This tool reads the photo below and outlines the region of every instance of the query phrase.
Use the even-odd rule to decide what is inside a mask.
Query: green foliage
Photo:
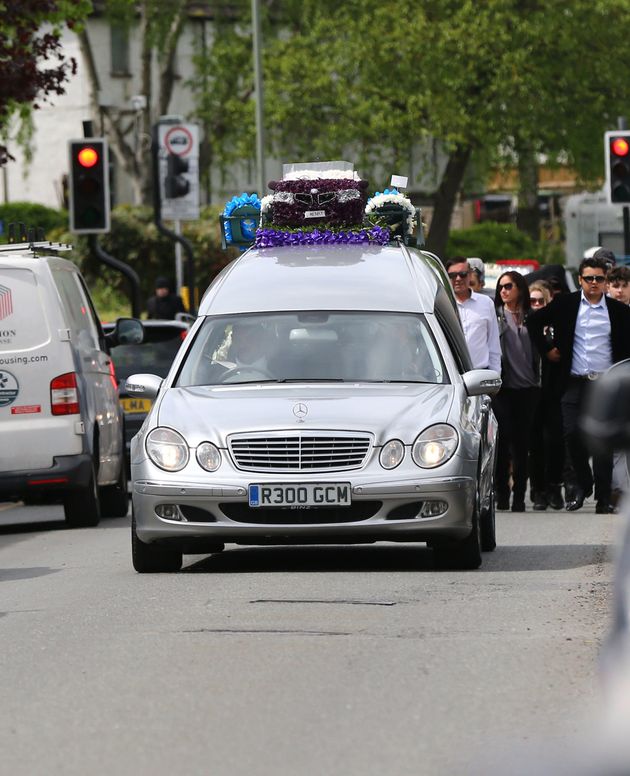
[[[49,234],[52,230],[61,228],[68,223],[68,215],[66,211],[46,207],[37,203],[25,202],[11,202],[0,205],[0,218],[3,228],[3,232],[0,236],[0,242],[7,242],[9,223],[24,223],[26,227],[43,227],[46,239],[49,239]]]
[[[127,205],[115,207],[112,213],[112,228],[110,233],[99,237],[99,243],[105,252],[131,266],[139,275],[143,303],[153,292],[155,279],[159,276],[167,276],[175,280],[175,253],[174,244],[171,240],[159,233],[153,221],[153,214],[150,208]],[[109,267],[105,266],[89,253],[87,238],[67,233],[67,226],[53,233],[54,239],[72,243],[75,247],[70,256],[78,264],[98,302],[97,309],[103,315],[101,308],[114,317],[113,312],[129,315],[130,295],[127,278]],[[207,207],[202,210],[199,221],[183,222],[182,234],[192,243],[194,257],[196,286],[200,297],[215,275],[230,261],[238,255],[235,250],[223,251],[220,244],[219,209],[215,207]],[[186,254],[182,250],[184,279],[186,274]]]
[[[541,250],[539,245],[523,232],[519,230],[512,224],[492,222],[487,221],[465,229],[451,231],[447,247],[447,258],[459,255],[468,256],[477,256],[488,262],[509,258],[534,259],[541,260]]]

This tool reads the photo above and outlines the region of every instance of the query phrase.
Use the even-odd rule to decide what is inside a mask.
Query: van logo
[[[0,371],[0,408],[7,406],[13,403],[17,397],[19,392],[19,385],[17,380],[10,372]]]
[[[11,290],[8,288],[0,285],[0,320],[4,319],[13,313],[12,298]]]

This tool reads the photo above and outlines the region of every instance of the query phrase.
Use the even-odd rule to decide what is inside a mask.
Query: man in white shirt
[[[494,303],[490,297],[472,291],[470,287],[470,267],[465,257],[455,257],[447,263],[446,268],[456,299],[460,319],[474,368],[490,368],[501,374],[501,354],[498,323]]]

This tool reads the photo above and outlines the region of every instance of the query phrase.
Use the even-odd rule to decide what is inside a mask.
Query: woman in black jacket
[[[525,322],[530,310],[529,288],[523,276],[515,271],[507,271],[500,276],[497,283],[495,298],[499,327],[502,358],[502,387],[492,403],[498,423],[498,444],[496,477],[497,509],[506,510],[510,508],[510,467],[512,479],[512,512],[525,512],[525,495],[528,478],[528,457],[531,423],[539,398],[539,360],[538,353],[529,335]]]

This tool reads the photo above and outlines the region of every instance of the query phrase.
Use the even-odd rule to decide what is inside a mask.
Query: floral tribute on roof
[[[261,201],[263,224],[256,232],[255,247],[264,247],[296,245],[376,243],[385,245],[390,239],[389,230],[376,224],[365,226],[364,221],[368,182],[360,179],[349,162],[326,162],[297,165],[284,165],[282,180],[268,183],[273,194],[264,197]]]
[[[228,245],[233,245],[243,250],[251,246],[255,239],[257,227],[259,226],[261,214],[261,201],[255,192],[251,194],[243,193],[239,196],[234,196],[225,206],[220,218],[222,241],[222,246],[225,250]]]
[[[385,218],[390,225],[402,227],[403,230],[409,234],[413,233],[417,225],[416,210],[410,199],[395,188],[390,189],[386,188],[383,192],[376,192],[369,200],[366,206],[365,212],[367,216],[377,214]]]

